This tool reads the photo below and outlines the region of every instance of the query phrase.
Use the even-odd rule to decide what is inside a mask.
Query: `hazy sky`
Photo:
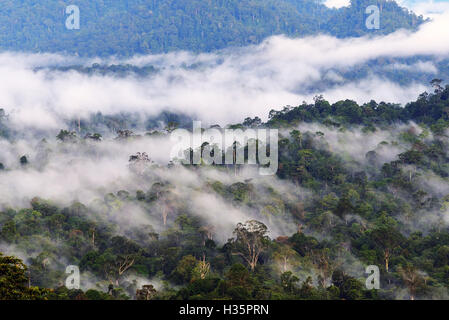
[[[396,0],[400,5],[412,10],[416,13],[429,17],[433,16],[435,14],[443,12],[449,10],[449,0]],[[350,0],[325,0],[324,4],[329,7],[341,8],[350,4]]]

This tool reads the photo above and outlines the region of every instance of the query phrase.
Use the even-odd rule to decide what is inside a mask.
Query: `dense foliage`
[[[416,101],[409,103],[404,107],[398,104],[370,102],[363,105],[359,105],[354,101],[350,100],[340,101],[331,105],[321,96],[316,96],[314,104],[303,103],[302,105],[295,107],[288,106],[280,111],[272,110],[269,115],[270,119],[267,125],[274,126],[293,125],[303,122],[318,122],[328,125],[339,127],[347,125],[363,125],[364,130],[376,131],[375,126],[383,126],[403,122],[411,121],[429,126],[434,133],[442,134],[445,129],[448,125],[448,109],[449,90],[448,86],[442,87],[442,79],[432,79],[431,84],[434,89],[434,93],[430,94],[426,92],[422,93]]]
[[[130,156],[130,169],[136,173],[136,186],[141,179],[152,182],[147,190],[117,190],[89,204],[75,202],[67,206],[39,198],[31,199],[29,207],[5,207],[0,214],[0,238],[4,246],[27,255],[28,272],[20,260],[0,255],[0,299],[130,299],[420,299],[447,297],[449,285],[449,229],[446,223],[449,205],[448,184],[449,166],[447,129],[449,125],[449,86],[443,87],[441,80],[434,80],[434,93],[425,93],[403,108],[398,105],[372,102],[363,105],[347,100],[332,104],[317,96],[315,102],[271,112],[269,122],[264,124],[258,119],[248,119],[231,127],[281,127],[278,184],[265,184],[251,179],[235,182],[209,178],[200,186],[182,189],[165,179],[154,180],[153,172],[181,172],[177,164],[162,166],[152,163],[146,153]],[[255,213],[258,218],[236,224],[233,234],[226,234],[227,241],[219,240],[220,224],[211,224],[188,200],[194,192],[204,192],[230,204],[228,211],[238,210]],[[100,135],[91,134],[82,139],[74,132],[61,130],[57,138],[62,149],[89,143],[104,143]],[[67,261],[80,267],[85,287],[91,282],[87,290],[68,290],[63,285]],[[117,217],[130,220],[132,211],[141,211],[158,219],[163,228],[157,233],[152,225],[141,224],[130,227],[116,221]],[[366,290],[364,272],[366,265],[378,265],[381,271],[381,290]],[[373,149],[360,155],[361,146],[351,153],[359,134],[363,141],[383,134],[384,130],[391,134]],[[291,225],[297,231],[272,238],[268,225]],[[127,130],[120,130],[116,139],[125,144],[140,137]],[[213,170],[238,177],[240,168],[217,166]],[[203,166],[182,166],[183,169],[201,177]],[[19,160],[24,171],[34,165],[25,158]],[[165,132],[151,132],[152,135],[165,136],[176,125],[170,124]],[[144,287],[127,275],[145,278]],[[2,165],[0,177],[10,169]],[[431,188],[430,181],[439,182],[439,187]],[[38,289],[32,286],[48,288],[53,290]],[[343,142],[344,151],[338,151]]]
[[[328,8],[316,0],[213,0],[209,1],[197,0],[133,0],[127,1],[105,0],[98,1],[78,0],[69,3],[61,1],[3,0],[0,4],[0,48],[4,50],[22,50],[36,52],[65,52],[87,56],[99,56],[114,55],[131,56],[135,54],[142,54],[166,52],[175,50],[208,51],[234,46],[240,46],[259,43],[268,36],[282,34],[294,37],[324,33],[342,37],[389,33],[400,28],[414,29],[423,22],[422,18],[397,5],[395,1],[375,0],[352,0],[350,7],[337,10]],[[65,9],[68,4],[78,5],[80,9],[81,25],[80,30],[67,30],[65,26]],[[365,25],[366,16],[365,9],[371,5],[378,5],[381,10],[381,24],[379,30],[368,30]]]

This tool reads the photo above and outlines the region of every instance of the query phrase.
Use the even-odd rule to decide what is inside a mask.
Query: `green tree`
[[[235,253],[243,258],[249,266],[253,272],[257,265],[260,255],[266,248],[269,240],[267,235],[268,231],[267,226],[260,222],[255,220],[250,220],[243,224],[239,223],[234,231],[234,235],[235,237],[232,241],[232,243]]]
[[[5,256],[0,252],[0,300],[46,300],[50,290],[29,286],[29,278],[27,275],[27,267],[20,259],[10,256]]]

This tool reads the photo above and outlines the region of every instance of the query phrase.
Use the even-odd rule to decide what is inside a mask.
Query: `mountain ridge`
[[[0,50],[36,52],[53,52],[75,54],[82,56],[131,56],[137,54],[154,54],[180,50],[186,50],[196,52],[208,52],[228,47],[257,44],[267,37],[279,34],[284,34],[291,37],[300,37],[322,33],[333,35],[337,37],[355,37],[370,34],[387,34],[400,28],[415,29],[425,20],[399,6],[396,2],[387,0],[352,0],[350,6],[339,9],[332,9],[315,0],[215,0],[205,1],[165,0],[161,1],[147,0],[114,1],[108,0],[97,1],[77,0],[70,4],[80,7],[80,30],[69,30],[65,27],[67,3],[62,2],[25,0],[20,4],[11,0],[4,0],[0,5]],[[368,16],[364,10],[370,5],[377,5],[382,9],[381,18],[380,30],[368,30],[365,25],[365,21]]]

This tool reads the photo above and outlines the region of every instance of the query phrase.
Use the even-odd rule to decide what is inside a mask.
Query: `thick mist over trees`
[[[435,2],[412,4],[425,18],[402,7],[410,1],[353,0],[338,9],[331,8],[335,1],[296,0],[126,1],[72,1],[81,12],[80,29],[66,29],[66,3],[59,1],[3,1],[0,5],[0,221],[0,300],[406,300],[449,299],[449,42],[449,7]],[[380,29],[371,29],[366,26],[367,7],[373,5],[379,9]],[[379,284],[367,282],[368,270],[379,271]],[[247,140],[238,138],[236,132],[247,133]]]
[[[33,286],[57,288],[67,264],[79,265],[82,273],[82,292],[61,287],[51,293],[41,291],[39,298],[62,299],[81,297],[92,299],[124,299],[144,296],[152,299],[197,298],[269,299],[274,298],[297,299],[446,298],[445,254],[448,243],[447,205],[449,189],[448,144],[447,140],[449,87],[435,79],[433,93],[424,93],[403,108],[396,105],[372,102],[361,106],[350,100],[330,104],[320,96],[312,103],[270,112],[268,123],[249,118],[234,127],[281,127],[279,169],[275,177],[258,176],[257,170],[242,166],[179,165],[164,157],[167,153],[158,146],[167,145],[171,125],[147,135],[119,131],[114,139],[92,134],[81,137],[75,132],[62,131],[55,137],[47,137],[45,141],[3,141],[1,181],[2,206],[1,225],[2,252],[25,258]],[[366,265],[378,265],[381,271],[382,289],[374,292],[364,288],[364,269]],[[148,153],[148,158],[134,154],[138,151]],[[114,292],[106,294],[111,283]]]

